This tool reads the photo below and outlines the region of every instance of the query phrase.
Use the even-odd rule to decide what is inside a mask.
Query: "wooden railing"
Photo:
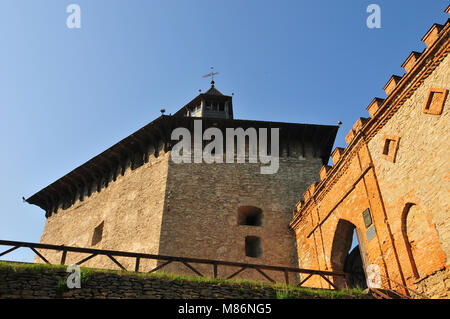
[[[393,279],[387,277],[381,274],[380,273],[381,281],[381,289],[371,289],[376,293],[380,295],[385,298],[390,296],[383,296],[383,294],[386,295],[382,290],[388,291],[392,294],[396,295],[400,298],[405,299],[410,299],[414,297],[421,299],[429,299],[429,298],[413,289],[404,285]]]
[[[60,265],[66,264],[66,257],[68,252],[83,253],[90,254],[74,264],[80,265],[97,256],[106,256],[110,259],[122,270],[128,270],[114,257],[126,257],[134,259],[134,269],[131,271],[140,272],[140,260],[147,259],[161,261],[162,263],[149,271],[151,273],[159,270],[172,263],[178,262],[185,266],[198,276],[204,276],[193,264],[211,265],[214,278],[218,278],[218,267],[237,267],[240,269],[223,279],[231,279],[242,272],[247,269],[253,269],[259,273],[271,282],[276,282],[264,271],[274,271],[284,274],[285,283],[289,285],[289,275],[290,273],[307,275],[296,286],[301,286],[313,276],[317,276],[321,278],[330,285],[333,289],[340,289],[327,277],[342,278],[348,289],[348,274],[344,272],[336,272],[315,270],[290,267],[234,262],[217,260],[193,258],[159,255],[131,252],[75,247],[60,245],[0,240],[0,246],[11,246],[13,247],[0,253],[0,257],[4,256],[20,248],[29,248],[43,261],[48,264],[51,264],[39,250],[52,250],[61,252]]]

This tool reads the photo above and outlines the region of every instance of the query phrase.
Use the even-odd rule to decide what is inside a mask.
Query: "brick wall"
[[[450,58],[447,54],[449,45],[448,35],[449,23],[447,24],[422,55],[427,56],[418,63],[420,55],[416,54],[417,60],[406,68],[408,73],[402,78],[397,77],[395,85],[387,91],[388,97],[385,104],[383,99],[375,99],[369,107],[372,120],[360,119],[346,137],[349,146],[344,149],[337,148],[332,154],[334,165],[321,171],[322,182],[314,186],[314,192],[304,195],[305,202],[299,202],[290,226],[295,230],[300,267],[330,270],[343,270],[343,263],[350,247],[352,231],[356,229],[364,266],[375,264],[379,266],[383,276],[407,285],[433,297],[450,297],[448,275],[450,246],[449,197],[449,183],[450,133],[448,129],[450,101],[445,94],[450,88]],[[327,283],[311,278],[309,286],[326,287]],[[370,211],[371,225],[366,225],[363,213]],[[433,100],[433,90],[439,96]],[[447,283],[438,285],[440,279]]]
[[[450,132],[448,128],[450,117],[450,99],[447,98],[441,115],[426,114],[422,111],[430,88],[441,88],[450,89],[450,59],[448,55],[433,72],[382,128],[370,141],[368,145],[372,155],[385,207],[399,252],[402,257],[400,261],[407,279],[414,280],[413,266],[415,262],[419,278],[423,278],[448,264],[447,260],[450,256],[450,231],[449,212],[450,202],[448,194],[449,186],[449,168],[450,148],[448,142],[450,138]],[[383,138],[384,134],[399,136],[400,140],[395,163],[385,160],[380,156],[382,147]],[[408,256],[404,238],[408,238],[411,246],[412,256]]]

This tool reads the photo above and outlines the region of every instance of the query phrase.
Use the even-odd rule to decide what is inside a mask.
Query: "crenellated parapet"
[[[383,88],[386,94],[386,98],[375,97],[366,108],[370,117],[360,117],[346,135],[345,140],[348,145],[344,148],[338,146],[332,151],[331,155],[333,166],[324,165],[319,173],[321,181],[310,186],[303,195],[303,199],[298,202],[295,209],[291,227],[295,228],[303,217],[309,213],[310,202],[322,198],[342,175],[359,148],[361,148],[361,142],[367,142],[374,137],[377,133],[415,91],[449,53],[450,19],[444,25],[434,23],[421,39],[425,43],[426,47],[422,53],[413,51],[408,55],[402,66],[406,72],[403,76],[392,75],[388,80]],[[450,14],[450,6],[444,11]],[[445,91],[442,96],[447,96]]]

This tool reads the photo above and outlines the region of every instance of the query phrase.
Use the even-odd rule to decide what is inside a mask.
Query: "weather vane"
[[[219,72],[214,72],[214,67],[211,67],[211,72],[207,74],[203,75],[203,78],[211,77],[212,78],[211,83],[212,86],[214,86],[214,76],[219,74]]]

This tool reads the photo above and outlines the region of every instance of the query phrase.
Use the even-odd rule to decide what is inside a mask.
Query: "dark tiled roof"
[[[280,128],[280,140],[286,142],[298,140],[303,144],[307,142],[314,145],[318,155],[326,164],[339,127],[333,126],[288,123],[276,122],[205,118],[198,118],[163,115],[75,169],[30,197],[26,201],[31,204],[37,205],[46,211],[46,216],[50,216],[53,212],[57,212],[58,204],[63,203],[63,207],[68,207],[74,204],[80,195],[79,190],[92,189],[92,185],[97,185],[97,191],[100,191],[102,187],[106,187],[110,176],[115,181],[117,172],[123,174],[126,168],[126,163],[131,159],[131,167],[135,166],[135,159],[139,158],[144,162],[148,161],[149,154],[148,150],[153,146],[153,153],[156,157],[161,146],[167,151],[172,148],[171,134],[172,130],[178,127],[184,127],[193,130],[195,120],[202,119],[203,129],[210,127],[217,127],[221,129],[242,127],[244,129],[251,127],[258,128]]]

